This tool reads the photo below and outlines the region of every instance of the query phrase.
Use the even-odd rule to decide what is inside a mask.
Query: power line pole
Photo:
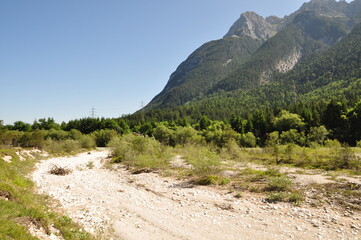
[[[95,118],[96,116],[96,110],[93,106],[91,109],[90,116],[91,114],[91,118]]]

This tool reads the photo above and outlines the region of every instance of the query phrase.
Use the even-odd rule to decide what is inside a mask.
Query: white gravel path
[[[262,202],[261,198],[251,195],[236,199],[233,194],[207,187],[190,186],[183,182],[168,178],[161,177],[153,173],[145,173],[137,175],[133,175],[120,166],[115,170],[108,169],[103,166],[109,153],[107,150],[86,153],[71,157],[57,158],[50,159],[39,162],[32,176],[38,187],[39,193],[48,194],[59,202],[59,207],[75,221],[83,225],[85,230],[94,233],[103,233],[104,239],[115,239],[136,240],[145,239],[150,240],[195,239],[199,240],[278,239],[361,239],[361,216],[357,213],[347,217],[330,209],[321,209],[297,207],[287,204],[270,204]],[[56,176],[48,173],[52,163],[72,170],[71,174],[64,176]],[[95,166],[90,169],[90,161]]]

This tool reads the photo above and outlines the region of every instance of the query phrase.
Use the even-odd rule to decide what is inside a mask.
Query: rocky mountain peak
[[[296,13],[302,12],[309,11],[317,12],[319,14],[328,16],[333,17],[345,17],[348,13],[349,9],[349,5],[346,1],[342,0],[343,1],[329,0],[310,0],[312,1],[303,4],[300,9]]]
[[[261,16],[253,12],[246,12],[241,14],[240,18],[234,23],[228,32],[224,37],[237,36],[248,36],[254,39],[258,39],[264,41],[268,39],[276,33],[276,23],[275,18],[272,18],[268,21]]]

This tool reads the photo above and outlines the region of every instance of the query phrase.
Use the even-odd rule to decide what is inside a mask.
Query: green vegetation
[[[47,205],[50,205],[51,200],[44,196],[34,194],[34,185],[26,176],[32,169],[37,160],[29,158],[24,161],[20,161],[15,149],[0,149],[0,158],[6,156],[11,156],[12,158],[10,163],[4,161],[0,159],[0,238],[6,240],[14,239],[21,240],[37,239],[29,234],[25,226],[30,224],[43,229],[46,233],[50,234],[50,226],[53,226],[60,231],[60,235],[65,239],[83,240],[90,239],[94,239],[93,237],[81,230],[81,228],[72,222],[69,218],[50,211]]]
[[[20,219],[30,219],[46,229],[52,223],[61,230],[63,236],[68,239],[86,239],[90,236],[67,230],[72,224],[69,220],[47,212],[44,206],[46,200],[32,193],[32,184],[24,177],[35,161],[20,162],[13,149],[18,147],[42,149],[52,154],[67,154],[97,147],[111,147],[114,164],[125,164],[135,173],[154,171],[189,179],[192,183],[227,187],[236,192],[236,196],[242,197],[242,190],[269,195],[266,200],[270,202],[284,201],[299,204],[304,197],[287,175],[274,168],[286,166],[361,174],[361,160],[355,153],[361,146],[361,26],[357,17],[357,8],[353,16],[340,19],[324,13],[322,7],[309,11],[299,11],[286,21],[277,34],[263,43],[247,36],[229,37],[207,43],[195,51],[172,75],[166,87],[148,106],[134,114],[117,118],[84,118],[58,124],[51,118],[36,120],[31,124],[18,121],[11,125],[5,125],[0,121],[0,150],[0,155],[8,154],[14,158],[12,163],[0,162],[0,201],[1,207],[0,228],[3,239],[32,239],[16,222]],[[298,53],[302,56],[289,72],[277,68],[280,62],[291,61],[289,57]],[[353,185],[341,186],[335,190],[354,197],[358,196]],[[257,170],[236,166],[249,162],[269,168],[267,170]],[[176,156],[181,156],[180,166],[169,167]],[[86,167],[94,168],[91,162]],[[331,190],[324,193],[327,197]]]
[[[172,107],[184,104],[192,99],[204,94],[215,84],[232,72],[235,67],[245,62],[256,50],[260,46],[262,42],[248,37],[237,38],[230,37],[206,43],[190,55],[186,61],[184,61],[172,75],[164,91],[154,98],[149,106],[147,106],[148,109],[158,107]]]

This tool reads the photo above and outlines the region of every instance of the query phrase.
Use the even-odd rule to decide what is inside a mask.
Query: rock
[[[316,220],[314,219],[310,221],[311,225],[314,227],[319,228],[320,227],[320,223]]]

